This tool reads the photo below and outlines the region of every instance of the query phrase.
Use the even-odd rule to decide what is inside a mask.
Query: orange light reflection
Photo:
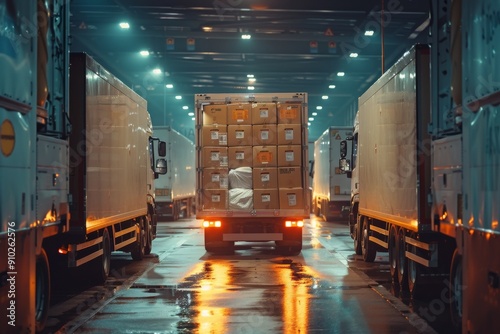
[[[225,333],[226,331],[229,309],[219,303],[225,299],[223,295],[229,293],[227,289],[230,282],[230,265],[223,263],[206,262],[204,266],[209,266],[206,277],[199,281],[200,287],[198,294],[196,308],[198,312],[194,323],[199,323],[199,333]]]
[[[309,302],[308,283],[305,281],[293,281],[291,273],[286,270],[280,270],[279,273],[281,281],[284,287],[283,294],[283,333],[306,333],[307,331]]]

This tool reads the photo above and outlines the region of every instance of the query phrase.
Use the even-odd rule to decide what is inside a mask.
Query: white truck
[[[195,179],[195,146],[193,142],[175,130],[168,126],[153,126],[154,136],[167,143],[167,151],[166,158],[169,169],[166,175],[155,180],[156,208],[158,219],[166,219],[177,220],[181,217],[190,217],[195,211],[195,188],[196,184]]]
[[[105,280],[109,272],[111,251],[131,252],[134,259],[140,259],[151,250],[156,220],[154,197],[154,178],[166,172],[166,160],[155,158],[155,151],[164,156],[165,145],[152,137],[152,128],[146,101],[117,79],[86,54],[68,54],[69,8],[67,1],[51,0],[48,9],[43,1],[21,1],[0,3],[0,21],[4,30],[0,52],[0,208],[0,333],[33,333],[44,329],[50,303],[51,266],[74,267],[88,265],[88,278]]]
[[[197,194],[196,217],[203,221],[205,247],[208,252],[233,252],[235,242],[243,241],[256,242],[274,242],[278,253],[299,254],[302,248],[302,229],[305,220],[309,218],[310,205],[308,182],[307,103],[307,93],[262,93],[258,94],[199,94],[195,95],[196,117],[196,182]]]
[[[350,150],[351,141],[347,141],[353,134],[353,128],[348,126],[330,126],[314,143],[314,158],[312,162],[311,172],[312,180],[312,208],[315,215],[329,221],[336,219],[344,219],[348,217],[350,209],[350,196],[351,188],[350,179],[343,173],[339,167],[340,153],[340,144],[348,145],[347,150]]]
[[[439,287],[436,295],[442,305],[449,302],[452,322],[458,331],[466,333],[500,332],[500,262],[497,256],[500,252],[499,204],[500,200],[500,86],[492,79],[500,76],[500,67],[496,58],[491,57],[500,42],[500,30],[496,13],[500,13],[500,2],[491,0],[449,2],[444,0],[433,2],[432,33],[432,47],[417,46],[407,53],[359,98],[358,123],[355,127],[350,166],[344,158],[339,166],[352,176],[352,184],[360,186],[353,193],[352,217],[350,224],[356,253],[361,254],[366,261],[373,261],[378,250],[388,251],[394,285],[417,296]]]

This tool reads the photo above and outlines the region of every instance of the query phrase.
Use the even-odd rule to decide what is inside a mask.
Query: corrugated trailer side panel
[[[423,46],[416,46],[362,95],[359,100],[359,146],[359,184],[359,213],[382,220],[389,221],[415,231],[430,225],[430,209],[427,205],[426,195],[430,186],[430,154],[424,150],[425,144],[430,142],[426,130],[428,119],[428,97],[424,95],[429,86],[428,49]]]
[[[84,53],[71,54],[71,118],[73,129],[70,142],[70,156],[73,169],[70,181],[70,188],[73,198],[73,207],[71,219],[71,230],[81,236],[110,224],[146,215],[147,211],[145,204],[145,188],[147,183],[148,163],[149,155],[144,148],[152,131],[150,118],[146,108],[146,101],[115,78]]]

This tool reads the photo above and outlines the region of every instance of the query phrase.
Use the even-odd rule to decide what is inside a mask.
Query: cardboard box
[[[278,188],[282,189],[283,188],[294,188],[303,187],[302,180],[302,167],[278,167]]]
[[[253,145],[255,146],[262,145],[260,146],[269,145],[277,145],[277,126],[274,124],[264,124],[262,125],[252,125],[252,131]]]
[[[228,146],[252,146],[252,125],[228,125]]]
[[[278,113],[277,111],[278,124],[301,124],[302,107],[302,103],[278,103]]]
[[[202,200],[203,206],[202,210],[219,209],[223,210],[227,209],[227,194],[228,190],[224,189],[202,189],[203,202]]]
[[[272,167],[270,168],[253,168],[253,179],[252,183],[253,185],[253,189],[263,189],[278,188],[278,172],[277,168]]]
[[[203,174],[203,180],[202,189],[228,189],[228,168],[204,168],[202,172]]]
[[[302,166],[302,161],[301,157],[302,153],[301,146],[299,145],[289,145],[285,146],[278,146],[278,167],[291,166]]]
[[[279,209],[279,194],[278,189],[253,189],[254,196],[253,201],[254,209]]]
[[[238,146],[234,147],[228,147],[229,163],[229,168],[248,167],[252,167],[253,161],[253,153],[252,146]]]
[[[303,188],[290,188],[286,189],[279,189],[279,195],[280,209],[297,209],[304,210],[304,197]]]
[[[227,125],[203,125],[202,130],[202,146],[228,146],[228,140]]]
[[[242,104],[237,103],[237,104],[228,104],[227,124],[232,125],[251,125],[251,103],[240,103]]]
[[[277,134],[278,140],[277,145],[300,145],[302,136],[301,129],[301,124],[277,124]]]
[[[202,156],[202,162],[201,166],[206,168],[207,167],[228,167],[228,147],[203,147]]]
[[[252,117],[252,124],[277,124],[276,103],[252,103],[252,109],[251,113]]]
[[[277,146],[253,146],[253,167],[277,167]]]
[[[227,125],[227,105],[208,104],[203,106],[203,125],[214,125],[212,124]]]

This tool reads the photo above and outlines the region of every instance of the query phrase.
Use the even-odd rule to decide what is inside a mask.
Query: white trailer
[[[146,101],[85,54],[72,54],[70,62],[68,50],[69,22],[69,7],[67,1],[52,0],[47,2],[26,1],[8,2],[12,7],[6,10],[5,2],[0,3],[0,22],[7,22],[4,45],[13,47],[0,48],[0,166],[0,319],[0,333],[33,333],[44,329],[50,303],[51,266],[77,267],[88,264],[89,279],[105,280],[110,270],[110,255],[112,251],[132,252],[133,258],[140,259],[151,250],[155,223],[154,178],[166,172],[165,159],[155,159],[155,146],[165,147],[152,138],[152,128]]]
[[[341,143],[345,143],[349,152],[352,141],[347,141],[353,134],[353,128],[348,126],[330,126],[314,143],[314,159],[312,165],[312,203],[313,213],[317,216],[329,221],[336,219],[345,219],[349,216],[351,197],[350,198],[351,186],[351,182],[341,170],[339,167],[340,153],[340,147]]]
[[[359,191],[353,191],[352,217],[350,224],[356,253],[362,254],[365,261],[373,261],[377,250],[387,250],[394,284],[403,290],[408,289],[414,296],[433,291],[441,303],[450,305],[451,319],[456,331],[464,333],[500,332],[500,262],[498,258],[500,247],[499,205],[500,201],[500,86],[492,79],[500,76],[500,67],[495,57],[491,57],[500,42],[500,27],[497,20],[500,7],[499,1],[485,0],[475,2],[442,0],[433,2],[432,33],[432,48],[418,46],[407,53],[359,98],[359,124],[355,126],[353,140],[352,171],[345,160],[339,165],[353,177],[352,184],[359,184]]]
[[[176,220],[180,217],[190,217],[195,211],[195,189],[196,185],[195,176],[195,146],[193,142],[178,132],[167,126],[154,126],[153,130],[154,136],[167,143],[167,153],[166,158],[168,167],[168,171],[166,175],[155,180],[155,188],[157,213],[158,219],[169,219]]]
[[[308,183],[307,102],[307,93],[263,93],[259,94],[200,94],[195,96],[196,114],[196,180],[197,194],[196,217],[203,220],[205,243],[206,250],[210,252],[233,252],[235,242],[243,241],[258,242],[274,242],[277,250],[282,253],[299,254],[302,248],[302,229],[305,220],[309,218],[310,206]]]

